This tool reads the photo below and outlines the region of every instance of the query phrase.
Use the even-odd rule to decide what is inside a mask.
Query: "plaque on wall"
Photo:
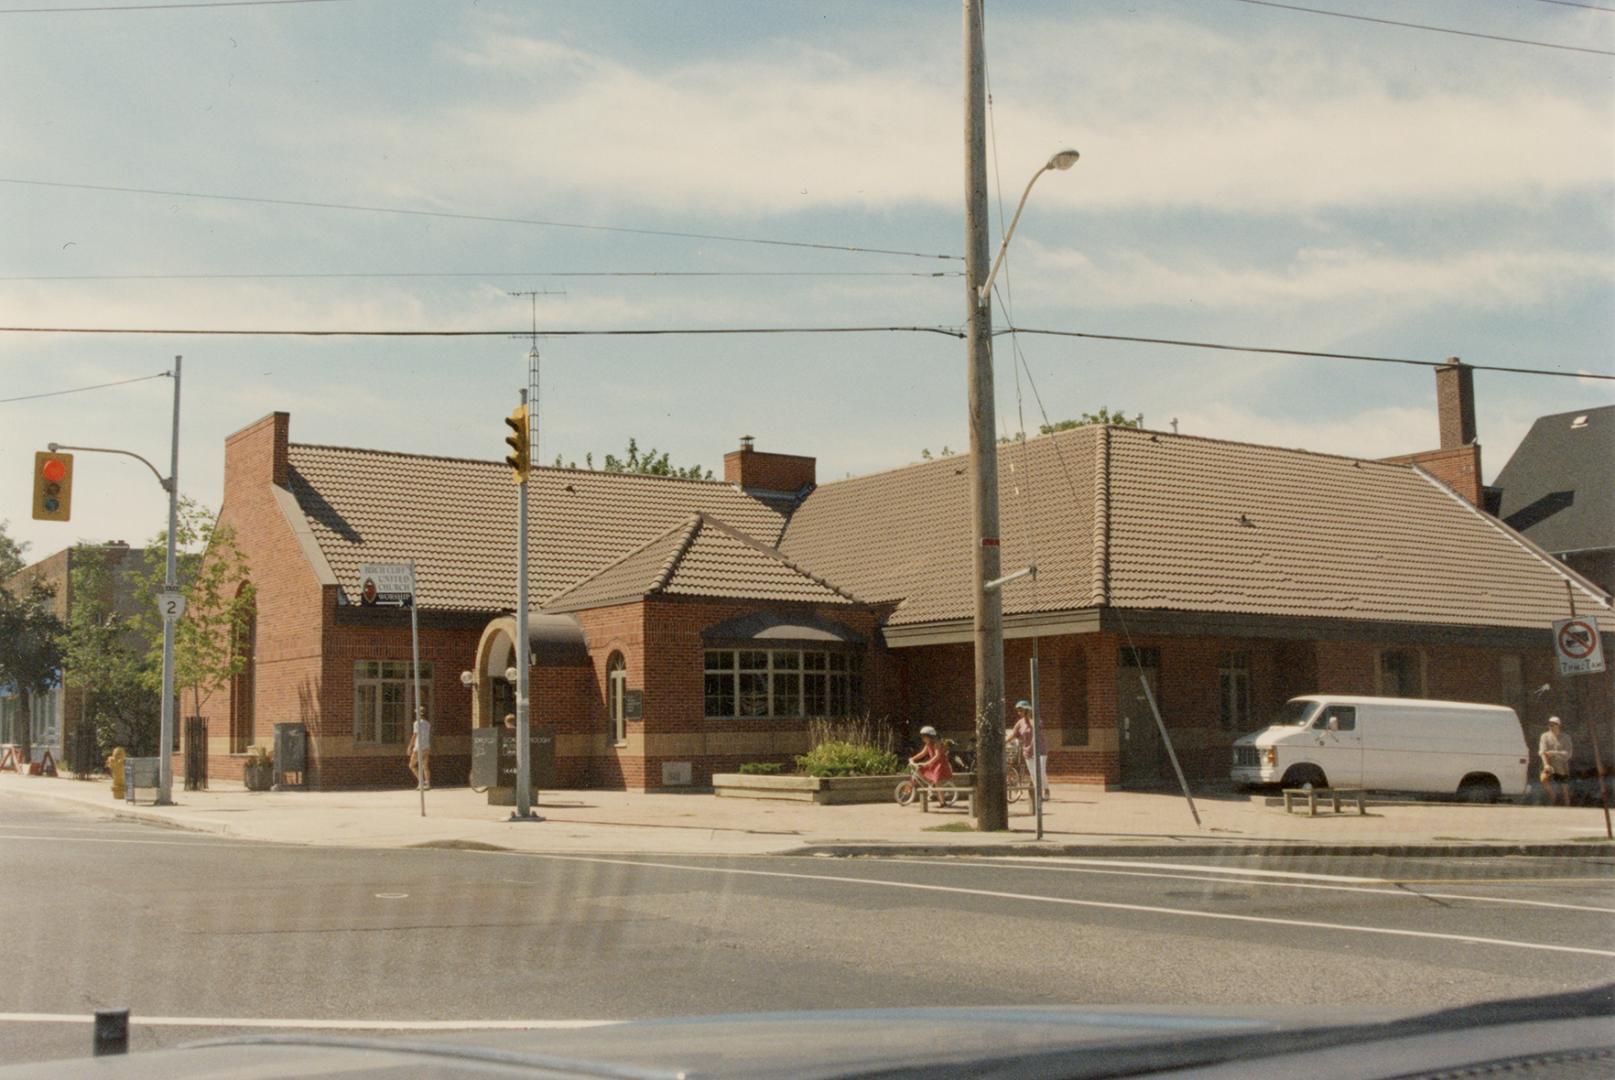
[[[623,700],[624,718],[637,720],[643,718],[644,694],[643,689],[629,689],[624,691]]]

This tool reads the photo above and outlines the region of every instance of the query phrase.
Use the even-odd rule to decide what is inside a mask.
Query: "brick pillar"
[[[1446,450],[1467,446],[1475,443],[1477,435],[1474,400],[1473,368],[1464,364],[1456,357],[1449,357],[1444,365],[1436,370],[1438,417],[1441,449]]]

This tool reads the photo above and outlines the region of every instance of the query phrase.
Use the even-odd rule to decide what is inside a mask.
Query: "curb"
[[[980,844],[812,844],[782,853],[787,855],[850,858],[888,855],[980,857],[986,855],[1006,856],[1131,857],[1321,857],[1480,858],[1512,855],[1555,858],[1608,857],[1615,853],[1615,844],[1605,840],[1579,843],[1510,843],[1373,845],[1288,843],[1252,844],[1122,844],[1110,845],[1039,843]]]
[[[142,810],[137,803],[133,809],[124,801],[112,801],[110,805],[71,797],[7,787],[7,793],[38,803],[48,803],[58,806],[65,805],[75,807],[116,820],[160,826],[176,830],[211,835],[228,836],[233,839],[250,840],[255,838],[231,832],[228,822],[219,823],[184,821],[159,813],[154,807]]]

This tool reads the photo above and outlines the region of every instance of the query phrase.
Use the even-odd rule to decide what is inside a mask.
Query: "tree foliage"
[[[23,541],[17,541],[8,534],[9,520],[0,520],[0,583],[22,568],[26,565],[25,553],[29,543]]]
[[[653,448],[641,451],[635,439],[631,437],[623,458],[607,452],[600,471],[676,477],[701,480],[713,480],[713,473],[698,464],[683,467],[672,464],[670,460],[670,452],[659,452]],[[586,469],[594,470],[593,454],[585,454]],[[556,467],[562,467],[562,457],[558,454],[554,463]],[[578,468],[575,460],[564,467]]]
[[[71,578],[72,603],[62,638],[64,665],[69,683],[83,692],[83,714],[93,726],[97,749],[96,760],[115,746],[123,746],[133,756],[149,756],[157,752],[161,692],[154,688],[149,672],[152,662],[150,646],[118,611],[118,575],[114,568],[118,561],[105,547],[85,546],[75,550]]]
[[[20,716],[29,717],[32,696],[48,691],[57,683],[62,662],[60,639],[63,625],[54,610],[55,588],[41,582],[35,581],[0,588],[0,682],[13,684],[18,691]],[[29,725],[25,722],[18,727],[25,754],[29,751]]]
[[[1141,412],[1130,417],[1120,410],[1113,411],[1103,404],[1097,412],[1084,412],[1074,419],[1067,419],[1039,425],[1038,435],[1042,436],[1090,425],[1100,425],[1133,428],[1143,428],[1144,417]],[[1000,437],[999,443],[1005,443],[1021,440],[1022,433],[1018,432],[1011,436]]]
[[[177,621],[175,635],[175,687],[191,693],[192,715],[197,715],[214,692],[243,670],[246,660],[235,646],[254,617],[255,601],[247,560],[237,545],[232,527],[218,524],[215,516],[206,506],[184,496],[180,503],[176,576],[187,603],[186,616]],[[142,669],[144,682],[161,692],[162,619],[154,603],[136,605],[128,623],[146,646],[147,663]],[[155,598],[165,584],[167,530],[152,540],[142,564],[135,570],[134,595]]]

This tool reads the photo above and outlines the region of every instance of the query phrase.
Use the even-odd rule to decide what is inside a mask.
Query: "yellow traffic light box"
[[[70,521],[73,459],[72,454],[55,452],[36,452],[34,466],[32,516],[34,520],[59,521]]]
[[[526,484],[531,466],[531,453],[528,422],[528,405],[520,405],[505,419],[505,423],[513,432],[504,439],[511,448],[511,453],[505,457],[506,464],[511,468],[514,482],[521,484]]]

